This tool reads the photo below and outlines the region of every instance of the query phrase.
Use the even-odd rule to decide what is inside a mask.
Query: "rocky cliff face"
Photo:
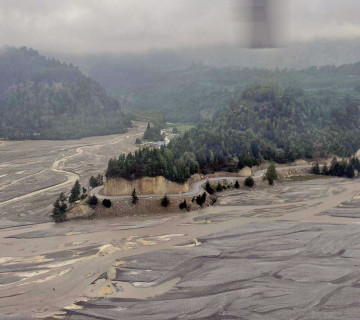
[[[111,196],[130,195],[135,187],[137,194],[171,194],[189,192],[190,186],[188,182],[184,184],[179,184],[168,180],[161,176],[158,177],[144,177],[140,179],[130,181],[125,179],[119,178],[110,178],[106,180],[104,187],[104,195]]]

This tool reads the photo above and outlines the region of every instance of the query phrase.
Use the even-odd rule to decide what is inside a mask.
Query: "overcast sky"
[[[0,0],[0,45],[25,46],[48,52],[75,53],[126,52],[186,46],[197,46],[227,42],[231,42],[244,36],[243,15],[236,15],[239,5],[244,5],[246,0]],[[284,15],[288,20],[282,29],[287,31],[286,38],[292,41],[306,41],[321,38],[349,38],[360,37],[360,0],[275,0],[283,2]],[[235,23],[237,16],[240,24]]]

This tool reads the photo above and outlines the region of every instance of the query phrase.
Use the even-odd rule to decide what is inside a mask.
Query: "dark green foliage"
[[[140,138],[136,138],[136,142],[135,140],[136,145],[138,145],[142,144],[142,142]]]
[[[87,194],[83,193],[80,198],[80,200],[82,200],[86,198],[87,196]]]
[[[239,189],[240,187],[239,181],[237,180],[234,185],[234,188]]]
[[[206,192],[211,195],[214,194],[215,191],[211,185],[209,181],[207,181],[205,187]]]
[[[347,162],[345,161],[338,161],[336,157],[335,156],[332,160],[331,165],[329,169],[329,175],[334,176],[342,177],[343,176],[346,174]]]
[[[89,184],[91,188],[93,188],[103,185],[103,175],[99,173],[97,177],[91,176],[89,180]]]
[[[87,203],[91,208],[95,208],[99,202],[98,197],[97,199],[96,195],[93,195],[89,197],[87,201]]]
[[[351,158],[350,162],[352,166],[353,166],[355,170],[360,171],[360,162],[359,158],[355,157]]]
[[[103,199],[102,201],[102,205],[107,208],[110,208],[112,204],[111,201],[112,200],[107,199]]]
[[[166,208],[170,204],[170,200],[166,194],[161,200],[161,205]]]
[[[118,86],[119,90],[115,90],[119,98],[125,96],[129,97],[125,104],[135,110],[165,112],[167,121],[174,122],[199,123],[211,119],[213,115],[227,107],[233,99],[244,98],[255,101],[259,104],[272,100],[276,101],[281,94],[281,88],[286,88],[290,85],[309,91],[316,96],[323,96],[317,107],[324,109],[334,106],[342,108],[334,93],[344,96],[348,94],[359,96],[359,86],[360,63],[349,64],[338,67],[332,66],[314,67],[303,70],[271,70],[258,68],[254,69],[234,67],[212,67],[207,65],[188,68],[189,63],[180,70],[175,67],[177,72],[164,72],[163,67],[155,73],[152,67],[145,76],[151,79],[148,84],[138,87],[130,86],[124,91],[123,80]],[[289,101],[307,94],[298,89],[287,90],[284,100]],[[113,81],[104,76],[100,77],[95,71],[92,76],[97,77],[109,88],[114,89],[117,80]],[[296,65],[306,63],[317,54],[298,55]],[[259,81],[279,84],[280,89],[276,86],[271,86],[267,84],[262,88],[257,85]],[[324,54],[314,65],[324,64]],[[249,57],[253,58],[253,54],[249,52]],[[116,75],[123,74],[122,69]],[[247,65],[242,60],[241,65]],[[246,87],[255,82],[250,88]],[[111,74],[115,73],[111,69]]]
[[[352,164],[348,164],[346,168],[346,175],[348,178],[352,178],[356,175],[355,174],[354,168]]]
[[[189,179],[191,175],[198,172],[199,166],[195,158],[195,156],[185,152],[181,157],[177,158],[172,151],[165,147],[159,149],[155,148],[153,149],[145,148],[137,151],[133,154],[131,153],[126,156],[122,155],[117,159],[112,159],[109,161],[108,168],[106,172],[106,177],[121,177],[127,179],[136,179],[145,176],[154,177],[159,176],[163,176],[170,180],[182,183]]]
[[[154,126],[156,127],[151,127],[149,122],[147,128],[144,133],[143,139],[147,140],[158,141],[162,141],[163,139],[160,132],[162,132],[161,131],[160,127]]]
[[[164,176],[170,180],[182,183],[195,173],[201,173],[206,174],[218,171],[226,171],[233,172],[246,166],[252,166],[260,164],[264,160],[279,163],[290,162],[300,158],[322,157],[331,154],[337,154],[341,156],[347,156],[360,149],[360,109],[355,105],[360,105],[360,98],[326,91],[314,93],[307,93],[303,90],[289,88],[280,90],[277,86],[256,83],[245,90],[242,99],[233,100],[229,108],[224,111],[217,113],[212,121],[205,122],[197,128],[188,131],[182,136],[172,140],[168,146],[156,151],[144,149],[133,154],[110,160],[107,172],[107,177],[122,177],[128,179],[135,179],[144,176]]]
[[[202,195],[198,195],[195,200],[198,205],[201,206],[205,203],[206,199],[206,194],[205,191]]]
[[[328,175],[340,177],[344,177],[345,176],[349,178],[353,178],[355,175],[355,168],[357,168],[360,164],[359,159],[357,158],[353,158],[349,161],[341,160],[343,161],[338,161],[336,157],[333,157],[330,168],[328,169],[325,163],[322,172],[323,175]],[[320,170],[319,173],[315,173],[320,175]]]
[[[100,85],[82,74],[78,68],[60,62],[54,59],[48,59],[32,49],[20,48],[21,49],[10,48],[0,52],[0,137],[12,139],[73,139],[86,136],[101,135],[125,132],[131,124],[128,118],[124,114],[117,100],[108,96]]]
[[[65,203],[67,199],[67,198],[63,192],[58,196],[53,206],[52,217],[53,218],[55,222],[62,222],[66,220],[66,216],[67,204]]]
[[[320,167],[318,161],[312,168],[312,173],[316,175],[319,175],[320,173]]]
[[[255,182],[254,183],[254,179],[250,176],[246,178],[244,182],[245,186],[249,187],[253,187]]]
[[[185,198],[184,201],[179,204],[179,207],[182,211],[184,209],[188,209],[187,203]]]
[[[264,177],[266,181],[267,180],[269,184],[269,185],[273,185],[275,181],[277,178],[277,174],[276,169],[274,164],[270,164]]]
[[[322,174],[325,175],[329,175],[329,172],[327,164],[324,164],[322,170]]]
[[[224,189],[224,188],[219,181],[216,187],[216,191],[219,192],[223,191]]]
[[[137,204],[138,200],[139,200],[136,192],[136,191],[135,187],[134,189],[131,196],[132,196],[132,202],[133,204]]]
[[[172,130],[172,133],[175,134],[179,134],[180,133],[178,129],[176,128],[178,127],[174,127]]]
[[[70,194],[69,199],[69,203],[73,204],[75,202],[79,200],[80,200],[81,191],[81,187],[79,181],[80,180],[76,180]]]
[[[84,187],[82,187],[82,192],[84,195],[87,191],[88,190]]]

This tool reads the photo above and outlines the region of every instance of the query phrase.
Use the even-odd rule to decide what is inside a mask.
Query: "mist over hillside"
[[[19,49],[13,48],[3,49],[0,54],[0,137],[14,139],[72,139],[87,136],[125,132],[130,123],[124,114],[118,101],[106,94],[105,90],[97,83],[91,79],[83,75],[79,69],[71,64],[62,63],[55,59],[42,56],[35,50],[23,47]]]
[[[170,50],[160,50],[139,54],[125,54],[75,55],[61,56],[63,60],[71,62],[79,66],[85,73],[98,82],[112,95],[118,99],[125,108],[141,111],[159,111],[165,114],[169,121],[191,122],[196,123],[203,120],[210,119],[216,110],[227,107],[232,99],[238,98],[245,87],[255,81],[276,83],[283,87],[297,87],[308,90],[319,89],[335,90],[339,89],[354,89],[360,82],[357,76],[349,75],[348,71],[359,68],[350,66],[338,69],[331,67],[355,63],[359,60],[360,41],[340,40],[320,40],[311,42],[294,43],[286,48],[255,50],[237,48],[226,44],[204,47],[181,48]],[[318,70],[315,66],[329,66]]]

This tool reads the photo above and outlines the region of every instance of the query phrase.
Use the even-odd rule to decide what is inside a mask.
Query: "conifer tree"
[[[69,203],[71,203],[71,204],[79,200],[80,200],[81,191],[81,187],[79,181],[80,180],[76,180],[72,189],[71,192],[69,199]]]

